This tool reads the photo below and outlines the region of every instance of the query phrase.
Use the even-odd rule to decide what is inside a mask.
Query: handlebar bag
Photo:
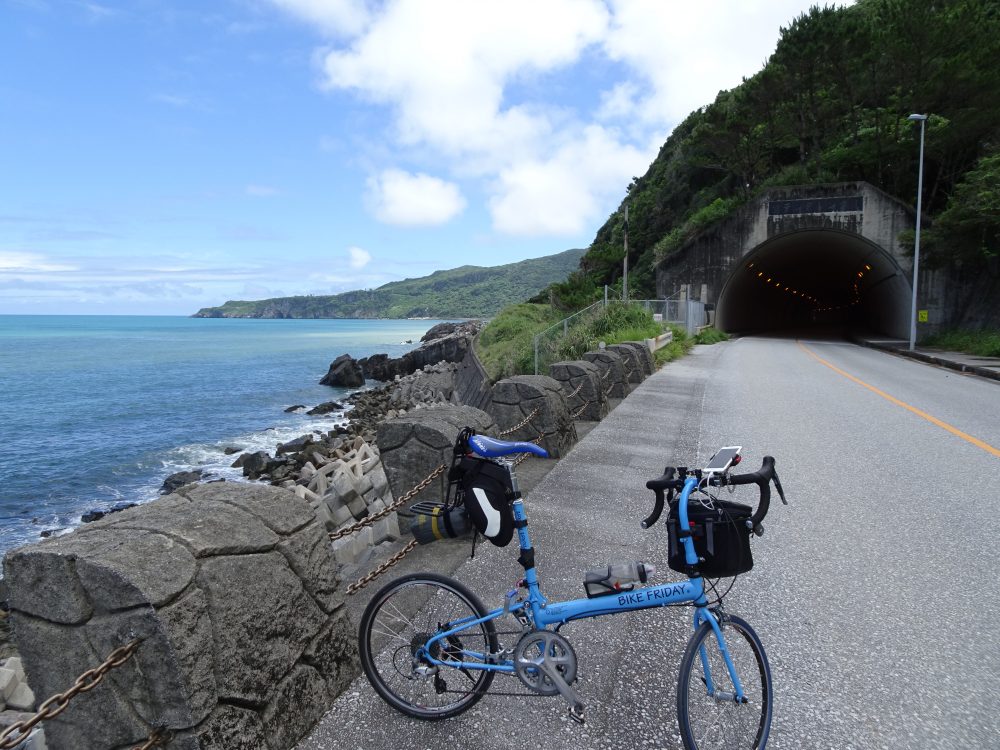
[[[698,500],[690,500],[688,506],[689,525],[696,552],[700,560],[694,569],[704,577],[717,578],[734,576],[752,570],[753,564],[750,542],[751,530],[749,524],[753,509],[743,504],[716,499],[708,507]],[[678,535],[677,501],[670,504],[667,522],[668,530],[668,564],[671,569],[687,574],[689,570],[682,542]]]
[[[513,535],[514,523],[512,504],[514,496],[510,473],[506,468],[488,460],[471,457],[462,457],[458,465],[458,479],[464,505],[473,524],[480,533],[496,546],[503,547],[510,543]]]

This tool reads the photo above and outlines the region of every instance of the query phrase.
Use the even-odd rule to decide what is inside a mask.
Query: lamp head
[[[928,119],[928,115],[924,114],[912,114],[907,117],[908,120],[913,121],[923,121]]]

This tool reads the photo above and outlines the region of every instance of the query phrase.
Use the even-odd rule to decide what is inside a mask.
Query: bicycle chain
[[[329,538],[334,541],[350,535],[366,527],[372,526],[376,522],[386,517],[400,508],[424,489],[438,476],[446,470],[446,466],[442,464],[433,470],[429,475],[385,509],[367,517],[344,529],[329,533]]]

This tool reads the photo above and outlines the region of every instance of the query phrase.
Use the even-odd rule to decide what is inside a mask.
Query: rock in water
[[[172,474],[165,479],[160,490],[160,494],[168,494],[185,485],[199,481],[202,477],[202,470],[194,470],[192,471],[183,471]]]
[[[321,379],[320,384],[338,387],[356,388],[364,385],[364,378],[361,368],[355,360],[345,353],[331,363],[328,373]]]
[[[343,409],[343,404],[333,401],[329,401],[320,404],[306,412],[309,415],[322,415]]]

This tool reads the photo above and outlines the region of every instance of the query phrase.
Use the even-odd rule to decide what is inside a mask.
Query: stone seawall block
[[[171,745],[186,750],[288,750],[329,706],[335,693],[359,672],[355,638],[348,637],[337,565],[324,531],[308,501],[288,490],[260,485],[219,483],[185,487],[178,493],[86,525],[72,534],[14,550],[4,560],[14,638],[23,659],[28,686],[44,698],[68,688],[83,671],[97,666],[114,649],[139,637],[139,649],[94,689],[77,697],[63,713],[46,723],[47,746],[53,750],[132,747],[145,741],[154,726],[165,726],[176,733]]]

